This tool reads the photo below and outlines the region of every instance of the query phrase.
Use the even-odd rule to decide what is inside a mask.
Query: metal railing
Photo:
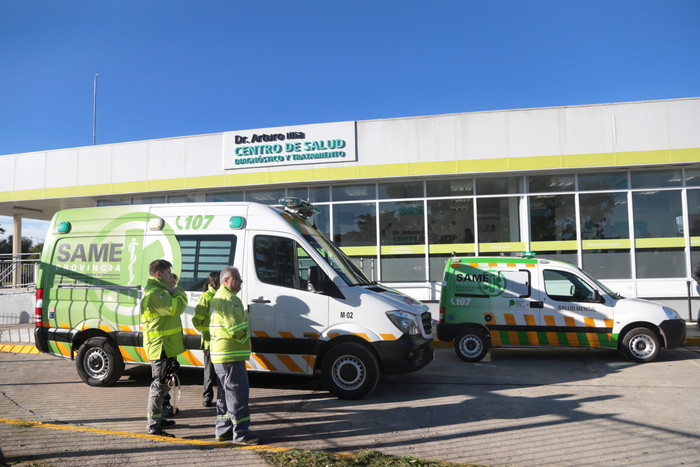
[[[35,288],[39,269],[39,258],[37,253],[24,253],[19,255],[11,254],[0,254],[0,292],[5,292],[10,290],[19,289]]]

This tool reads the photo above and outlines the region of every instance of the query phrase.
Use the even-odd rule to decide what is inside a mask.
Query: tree
[[[4,239],[0,240],[0,254],[13,253],[13,236],[11,235]],[[33,243],[31,239],[26,237],[22,237],[21,244],[21,253],[28,253],[32,247]]]

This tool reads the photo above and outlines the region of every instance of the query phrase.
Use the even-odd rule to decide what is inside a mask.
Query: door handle
[[[251,301],[254,303],[259,304],[263,304],[270,303],[270,300],[267,300],[263,298],[260,298],[256,299],[252,299]]]
[[[534,301],[530,302],[530,308],[543,308],[543,302],[541,301]]]

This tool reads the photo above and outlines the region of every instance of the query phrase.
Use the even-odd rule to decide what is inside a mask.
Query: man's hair
[[[150,276],[155,277],[157,272],[163,272],[170,268],[172,268],[172,264],[168,261],[164,259],[158,259],[151,262],[149,268],[149,272]]]
[[[238,274],[240,277],[240,274],[237,268],[231,266],[227,266],[222,269],[222,270],[220,274],[220,283],[222,283],[228,279],[229,277],[233,277]]]
[[[220,284],[220,272],[216,271],[210,273],[207,279],[207,281],[204,285],[204,290],[205,292],[210,284],[212,287],[217,288]]]

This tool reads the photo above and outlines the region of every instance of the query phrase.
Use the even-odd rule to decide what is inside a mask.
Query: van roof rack
[[[314,206],[310,203],[299,198],[293,197],[285,197],[279,199],[279,204],[284,207],[285,211],[296,214],[305,219],[307,219],[315,214],[320,213],[320,209]]]

